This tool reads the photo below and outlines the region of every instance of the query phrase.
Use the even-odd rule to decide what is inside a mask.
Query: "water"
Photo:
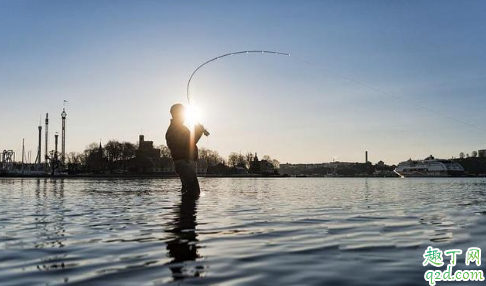
[[[423,280],[424,271],[434,268],[422,266],[424,249],[429,245],[443,249],[459,248],[464,251],[473,246],[486,249],[486,181],[482,179],[380,179],[342,178],[220,179],[200,179],[203,193],[197,204],[189,201],[182,202],[178,192],[179,181],[170,179],[165,180],[15,179],[0,179],[0,285],[307,285],[429,285]],[[456,269],[484,269],[484,263],[480,267],[466,266],[462,255]],[[449,282],[455,285],[476,285],[481,282]]]

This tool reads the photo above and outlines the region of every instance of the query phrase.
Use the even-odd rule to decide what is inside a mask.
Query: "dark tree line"
[[[250,162],[254,161],[255,156],[256,155],[251,152],[249,152],[244,155],[243,156],[241,153],[231,152],[228,158],[228,165],[231,167],[243,167],[250,168]],[[268,162],[272,164],[274,168],[278,169],[280,164],[278,160],[274,159],[267,155],[265,155],[259,160],[263,160]]]
[[[474,158],[478,157],[478,153],[477,151],[473,151],[472,150],[471,155],[469,153],[465,154],[464,152],[460,152],[459,157],[460,159],[469,158],[471,157]]]
[[[111,163],[122,160],[127,160],[131,159],[135,157],[138,146],[130,142],[121,142],[114,140],[109,140],[101,149],[103,156],[107,158],[108,162],[112,162]],[[86,147],[84,151],[80,153],[76,152],[70,152],[67,157],[68,164],[79,164],[84,165],[89,156],[94,153],[100,151],[99,144],[94,142]]]
[[[111,140],[100,147],[100,143],[93,142],[87,146],[83,152],[70,152],[67,156],[67,163],[70,170],[79,172],[90,171],[97,166],[101,169],[105,169],[110,171],[123,170],[128,171],[131,169],[130,164],[132,165],[143,159],[137,157],[138,149],[138,145],[130,142],[122,142],[115,140]],[[200,148],[199,151],[198,167],[205,168],[221,165],[232,168],[239,167],[250,168],[250,162],[254,161],[255,155],[249,152],[244,155],[240,153],[232,152],[226,159],[219,155],[217,151],[205,148]],[[160,150],[160,164],[167,167],[172,167],[172,163],[170,151],[166,145],[161,145],[156,148]],[[279,162],[267,155],[260,158],[267,161],[275,167],[273,168],[279,168]]]

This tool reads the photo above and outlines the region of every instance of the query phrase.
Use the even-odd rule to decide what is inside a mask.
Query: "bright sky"
[[[446,158],[486,147],[486,132],[471,128],[354,84],[332,74],[339,73],[486,129],[486,22],[484,18],[486,2],[482,1],[110,1],[42,1],[0,0],[0,129],[0,148],[21,151],[22,138],[26,139],[26,149],[35,152],[39,115],[49,112],[51,119],[51,135],[60,130],[60,115],[63,99],[68,100],[67,151],[82,151],[89,143],[113,139],[136,142],[141,131],[158,145],[165,144],[165,132],[169,122],[169,107],[176,102],[186,103],[185,90],[187,81],[194,68],[208,59],[228,52],[250,49],[264,49],[288,52],[313,64],[309,65],[293,57],[262,55],[235,56],[210,64],[199,71],[193,79],[192,91],[203,113],[202,120],[211,133],[210,138],[203,138],[200,145],[219,151],[225,157],[232,151],[255,151],[292,163],[340,161],[364,161],[364,150],[369,150],[372,163],[381,160],[391,164],[410,158],[423,158],[430,154]]]

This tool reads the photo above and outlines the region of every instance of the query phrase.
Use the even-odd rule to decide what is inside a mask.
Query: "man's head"
[[[173,120],[183,122],[185,118],[185,108],[182,104],[178,103],[176,104],[175,104],[171,107],[170,112],[172,116]]]

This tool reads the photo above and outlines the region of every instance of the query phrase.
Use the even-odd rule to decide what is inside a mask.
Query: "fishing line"
[[[220,59],[226,57],[242,54],[248,54],[252,53],[267,54],[279,55],[290,56],[290,54],[282,52],[273,51],[265,50],[248,50],[244,51],[241,51],[224,54],[213,58],[205,62],[197,67],[193,72],[188,80],[186,93],[189,104],[191,104],[190,89],[190,85],[193,77],[197,72],[200,69],[204,66],[212,62]]]
[[[359,81],[348,76],[343,75],[336,72],[327,68],[317,65],[306,60],[298,57],[292,56],[296,59],[316,68],[324,70],[334,75],[335,76],[367,89],[395,99],[403,102],[431,113],[462,124],[467,126],[473,128],[486,132],[486,129],[449,115],[430,108],[411,100],[399,95],[389,92],[383,90],[370,85]]]
[[[383,90],[357,80],[348,76],[340,74],[328,68],[318,65],[299,57],[292,56],[294,59],[316,68],[324,70],[335,76],[367,89],[395,99],[403,102],[436,115],[467,126],[476,129],[486,132],[486,129],[452,116],[427,107],[416,102],[399,95],[389,92]],[[224,54],[211,59],[198,66],[193,72],[188,80],[186,92],[188,103],[191,104],[190,85],[195,74],[204,66],[214,61],[227,57],[237,55],[254,53],[274,55],[291,56],[289,53],[266,50],[247,50],[245,51],[241,51]]]
[[[241,51],[224,54],[213,58],[207,61],[200,65],[194,70],[189,79],[187,84],[186,93],[187,98],[189,105],[191,105],[190,86],[193,77],[197,72],[200,69],[204,66],[212,62],[220,59],[226,57],[242,54],[258,53],[263,54],[270,54],[277,55],[290,56],[290,54],[281,52],[265,50],[244,50],[246,51]],[[208,130],[204,128],[204,133],[202,133],[206,136],[209,136],[210,134]]]

